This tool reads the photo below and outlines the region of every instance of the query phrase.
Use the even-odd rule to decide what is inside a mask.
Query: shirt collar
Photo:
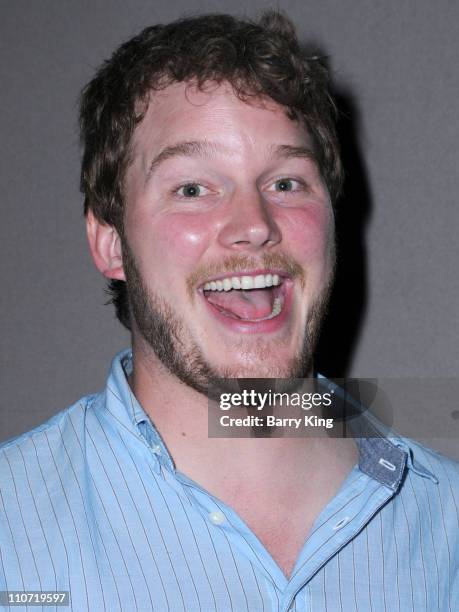
[[[132,372],[132,349],[125,349],[117,354],[112,362],[106,388],[106,399],[105,408],[121,425],[127,428],[135,435],[148,445],[158,460],[156,466],[158,473],[162,463],[174,472],[175,468],[173,460],[159,432],[134,395],[128,382],[128,377]]]
[[[372,478],[394,490],[398,489],[407,467],[419,475],[438,483],[436,476],[415,459],[410,441],[389,430],[372,415],[360,407],[364,416],[358,419],[359,427],[363,427],[361,437],[356,430],[354,436],[359,452],[359,469]],[[165,463],[169,468],[175,469],[173,460],[162,438],[153,423],[131,391],[127,378],[132,373],[132,349],[125,349],[117,354],[113,359],[107,384],[106,395],[107,409],[120,421],[129,426],[146,441],[161,462]],[[321,374],[316,375],[327,386],[339,388]]]
[[[402,437],[382,423],[368,410],[360,404],[354,401],[355,407],[360,413],[358,418],[352,421],[352,433],[359,451],[359,469],[371,477],[394,490],[398,488],[402,480],[406,467],[422,477],[426,477],[438,484],[438,478],[424,466],[415,459],[412,446],[409,439]],[[334,392],[343,394],[342,390],[335,384],[319,373],[316,375],[326,387],[333,388]]]

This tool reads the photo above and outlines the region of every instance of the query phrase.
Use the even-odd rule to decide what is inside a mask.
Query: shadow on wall
[[[364,240],[366,228],[371,212],[371,196],[365,167],[358,144],[359,126],[358,110],[352,94],[344,90],[333,91],[339,112],[338,131],[345,174],[345,180],[342,195],[336,205],[336,226],[337,262],[335,283],[332,293],[328,313],[323,325],[315,359],[315,367],[317,371],[329,377],[341,377],[348,376],[366,313],[367,299],[367,254]]]

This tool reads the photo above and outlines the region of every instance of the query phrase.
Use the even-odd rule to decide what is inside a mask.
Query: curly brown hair
[[[335,128],[335,107],[328,88],[329,75],[325,62],[318,56],[308,56],[302,51],[291,21],[279,12],[270,11],[263,14],[258,22],[240,20],[230,15],[212,14],[180,19],[169,24],[151,26],[119,47],[82,91],[80,103],[80,124],[83,153],[80,188],[84,195],[84,213],[91,209],[97,219],[115,227],[123,240],[123,214],[125,202],[123,187],[125,174],[130,162],[130,143],[134,131],[146,112],[151,91],[160,90],[175,82],[194,81],[201,89],[209,82],[229,82],[239,98],[247,102],[253,97],[268,97],[286,108],[289,118],[303,119],[312,139],[318,166],[334,202],[338,196],[342,182],[342,170]],[[130,330],[129,302],[125,282],[110,279],[108,289],[118,320]]]

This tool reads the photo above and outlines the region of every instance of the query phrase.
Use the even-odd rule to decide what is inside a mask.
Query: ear
[[[91,254],[94,262],[97,268],[105,277],[120,280],[125,280],[122,258],[121,240],[118,233],[114,227],[108,224],[103,223],[96,218],[90,209],[86,216],[86,227],[88,240]]]

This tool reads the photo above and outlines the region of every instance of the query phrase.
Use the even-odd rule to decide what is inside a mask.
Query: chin
[[[249,360],[240,361],[238,362],[233,360],[226,363],[222,363],[214,368],[220,378],[300,378],[308,375],[309,358],[303,355],[287,358],[281,358],[277,355],[271,359],[265,353],[264,356]]]
[[[243,369],[233,368],[235,369],[229,368],[223,371],[221,378],[248,379],[280,379],[291,378],[292,376],[291,372],[287,371],[283,368],[279,367],[268,367],[258,368],[254,367],[249,369],[247,368]]]
[[[305,359],[309,354],[309,347],[307,342],[299,343],[300,334],[295,334],[297,340],[292,347],[292,335],[287,339],[270,337],[242,338],[228,346],[222,347],[222,352],[208,356],[208,362],[214,364],[214,369],[222,373],[221,377],[270,378],[287,378],[293,376],[301,378]]]

